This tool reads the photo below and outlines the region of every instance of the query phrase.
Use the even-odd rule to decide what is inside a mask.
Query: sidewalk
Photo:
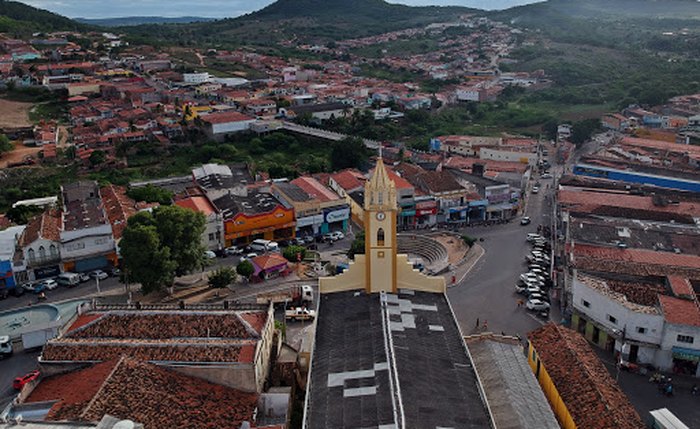
[[[485,253],[485,251],[483,247],[476,243],[469,249],[469,250],[463,260],[457,266],[452,268],[449,272],[444,275],[448,288],[456,286],[462,283],[466,277]],[[453,284],[453,276],[455,280]]]

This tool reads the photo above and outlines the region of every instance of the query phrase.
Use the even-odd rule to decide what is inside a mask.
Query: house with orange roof
[[[216,251],[220,250],[224,248],[223,219],[221,215],[205,194],[198,190],[190,188],[182,194],[175,197],[174,205],[181,207],[197,212],[202,213],[206,218],[205,228],[201,238],[202,244],[207,250]]]
[[[255,270],[252,277],[256,280],[265,280],[287,275],[288,273],[288,261],[281,255],[278,253],[272,252],[250,259],[253,265]]]

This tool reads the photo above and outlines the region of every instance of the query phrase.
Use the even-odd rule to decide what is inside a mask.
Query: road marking
[[[531,318],[537,322],[541,325],[544,325],[548,322],[542,320],[533,314],[532,314],[528,312],[526,315]]]

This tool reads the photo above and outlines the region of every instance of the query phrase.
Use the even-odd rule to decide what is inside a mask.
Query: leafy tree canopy
[[[213,288],[224,288],[234,282],[236,278],[236,273],[233,268],[227,267],[223,267],[218,269],[209,275],[209,285]]]
[[[303,260],[306,254],[306,248],[302,246],[292,245],[284,249],[283,255],[288,261],[293,262],[298,262],[298,254],[301,258]]]
[[[254,273],[254,267],[253,265],[250,261],[246,260],[245,261],[241,261],[237,266],[236,268],[236,272],[243,277],[247,279]]]
[[[150,203],[156,202],[162,205],[170,205],[172,202],[173,193],[168,190],[154,186],[150,184],[146,186],[137,188],[130,188],[127,192],[128,196],[136,201],[142,201]]]
[[[363,142],[362,139],[355,137],[348,137],[340,141],[333,143],[331,154],[331,166],[333,170],[339,170],[347,168],[359,168],[365,163],[369,156],[368,151]]]
[[[141,283],[146,293],[171,285],[176,275],[182,275],[204,266],[204,248],[200,239],[205,227],[205,219],[203,214],[176,206],[161,206],[150,212],[139,212],[130,218],[120,244],[120,249],[131,279]]]

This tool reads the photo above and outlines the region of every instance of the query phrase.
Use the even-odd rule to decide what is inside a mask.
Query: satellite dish
[[[113,429],[133,429],[135,428],[135,424],[133,421],[129,420],[124,420],[117,422],[113,427]]]

